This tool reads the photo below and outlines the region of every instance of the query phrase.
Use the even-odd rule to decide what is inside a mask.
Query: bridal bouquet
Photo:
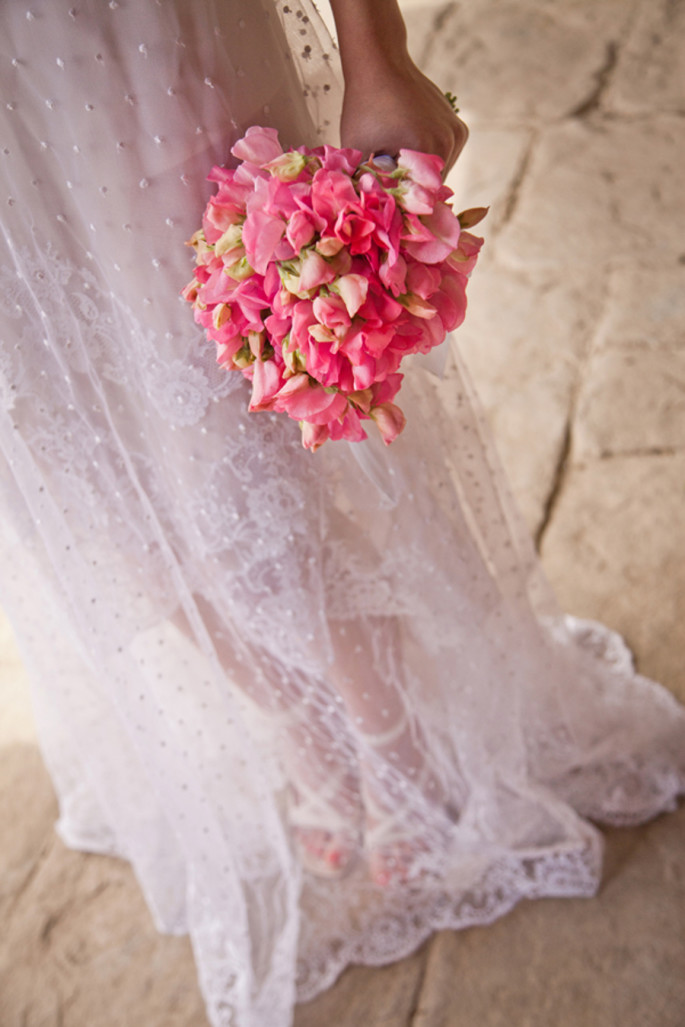
[[[404,415],[394,401],[402,380],[401,361],[408,354],[428,352],[464,320],[466,283],[483,241],[466,231],[485,215],[483,207],[455,215],[448,203],[452,193],[440,180],[443,163],[439,157],[402,149],[395,164],[382,157],[365,163],[359,151],[329,147],[283,151],[274,129],[252,127],[231,151],[241,162],[235,170],[214,167],[209,177],[219,188],[206,207],[202,226],[189,241],[196,251],[196,275],[181,293],[194,307],[195,317],[216,344],[220,366],[239,371],[252,381],[250,411],[282,411],[300,423],[304,447],[314,451],[329,439],[366,439],[363,422],[372,418],[386,443],[392,442],[405,425]]]

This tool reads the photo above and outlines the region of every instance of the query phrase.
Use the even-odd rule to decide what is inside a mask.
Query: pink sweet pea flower
[[[217,342],[216,346],[217,358],[217,362],[220,366],[229,370],[233,370],[237,369],[234,359],[239,351],[244,347],[244,341],[241,335],[236,335],[233,339],[225,343],[221,343]]]
[[[363,428],[359,412],[349,405],[343,417],[328,424],[331,439],[342,439],[357,442],[367,438],[367,434]]]
[[[263,329],[262,312],[267,304],[262,285],[256,276],[240,283],[231,293],[231,300],[233,308],[237,306],[240,310],[249,326],[250,330],[259,332]]]
[[[372,405],[376,406],[391,402],[395,397],[400,388],[403,378],[403,374],[396,373],[388,376],[384,381],[375,383],[372,387],[373,402]]]
[[[274,409],[284,411],[295,420],[305,420],[315,424],[325,424],[343,414],[347,406],[347,398],[336,390],[325,388],[312,380],[305,372],[291,376],[281,388],[276,398]]]
[[[333,228],[334,235],[346,246],[352,255],[367,253],[370,249],[372,244],[372,237],[375,231],[375,224],[372,219],[363,215],[357,204],[347,206],[339,212]]]
[[[359,310],[359,315],[365,319],[371,327],[386,329],[391,332],[397,328],[403,317],[403,307],[393,296],[379,286],[374,280],[370,278],[365,301]]]
[[[408,265],[407,276],[407,292],[413,293],[427,301],[435,291],[440,287],[441,277],[441,273],[439,269],[431,265],[426,265],[413,261]]]
[[[363,391],[370,387],[376,379],[376,361],[367,353],[362,355],[361,359],[352,365],[352,371],[354,386],[354,391]]]
[[[361,274],[349,273],[338,278],[333,287],[339,294],[346,308],[350,318],[354,317],[367,298],[369,286],[368,278]]]
[[[409,293],[402,297],[401,301],[403,305],[410,313],[417,317],[424,319],[430,319],[434,317],[436,313],[436,306],[421,298],[420,296]]]
[[[452,331],[462,324],[465,317],[467,304],[466,293],[467,278],[459,274],[452,274],[444,276],[439,290],[431,297],[431,301],[435,306],[446,331]]]
[[[258,177],[253,180],[252,189],[245,202],[245,207],[248,214],[252,212],[264,212],[282,220],[288,220],[300,207],[295,185],[290,185],[274,178]]]
[[[350,312],[342,297],[332,294],[327,296],[320,294],[313,301],[313,312],[318,322],[327,328],[334,329],[341,327],[347,329],[351,323]]]
[[[291,337],[294,347],[302,349],[306,344],[308,340],[310,326],[318,323],[313,308],[313,303],[308,300],[298,300],[292,306],[290,312],[291,326]]]
[[[252,366],[253,370],[252,379],[253,387],[249,407],[249,411],[270,410],[274,408],[275,399],[282,382],[280,373],[275,363],[271,360],[264,360],[257,358]]]
[[[406,172],[410,180],[430,191],[436,192],[442,188],[442,173],[444,166],[444,161],[438,156],[402,148],[397,159],[397,168]]]
[[[406,424],[406,419],[401,409],[393,403],[388,402],[374,407],[370,411],[370,416],[376,424],[380,432],[384,443],[388,445],[393,442],[398,435],[402,432]]]
[[[275,314],[271,314],[264,319],[264,325],[270,339],[275,346],[282,343],[289,333],[290,329],[290,319],[280,317]]]
[[[286,236],[296,253],[299,253],[302,248],[308,245],[313,241],[317,231],[313,214],[298,208],[289,219],[286,229]]]
[[[206,306],[225,301],[227,297],[227,293],[231,291],[231,287],[236,284],[230,281],[224,272],[223,264],[219,264],[218,268],[212,271],[207,280],[203,285],[201,291],[201,299]]]
[[[316,337],[318,333],[315,327],[310,330],[309,338],[300,349],[308,374],[319,383],[327,388],[338,387],[340,383],[340,377],[342,366],[341,362],[343,358],[338,354],[339,341],[333,334],[331,342],[324,339],[320,340]]]
[[[448,263],[461,273],[468,276],[475,266],[479,252],[483,244],[483,239],[475,236],[466,231],[462,231],[460,235],[459,246],[452,253],[448,259]]]
[[[282,220],[265,212],[253,211],[248,215],[242,230],[242,241],[247,259],[254,270],[263,275],[266,271],[275,249],[284,234],[286,226]]]
[[[237,141],[231,150],[232,155],[238,159],[261,167],[281,156],[283,152],[278,139],[278,133],[274,128],[249,127],[244,137]]]
[[[354,208],[359,206],[359,200],[353,184],[348,175],[341,172],[321,169],[315,173],[311,185],[311,208],[330,225],[334,225],[340,212],[348,208]]]
[[[420,230],[410,214],[407,219],[410,232],[404,236],[406,250],[414,258],[429,264],[436,264],[445,259],[457,248],[461,232],[458,219],[446,204],[438,201],[432,214],[420,217]]]
[[[338,171],[348,176],[352,176],[359,166],[362,159],[362,155],[361,151],[350,148],[337,148],[326,144],[323,148],[323,154],[322,161],[324,169],[330,171]]]
[[[332,236],[323,236],[316,244],[317,251],[324,257],[333,257],[340,253],[344,247],[344,243],[342,240]]]
[[[402,216],[392,196],[386,193],[373,191],[367,191],[362,194],[362,209],[366,217],[374,222],[374,241],[383,249],[388,251],[389,258],[392,262],[399,258],[400,243],[402,231]]]
[[[381,262],[378,271],[379,277],[383,285],[395,296],[397,296],[406,291],[406,278],[407,264],[402,256],[399,254],[393,263],[390,254],[388,254],[384,261]]]
[[[333,281],[336,276],[334,269],[316,250],[310,248],[302,262],[299,278],[299,291],[306,292]]]
[[[291,151],[281,154],[263,165],[264,169],[269,171],[273,176],[284,182],[290,182],[298,180],[307,166],[307,159],[303,154],[296,151]]]
[[[428,214],[432,213],[436,201],[436,197],[434,193],[414,182],[409,181],[399,186],[397,190],[399,202],[403,209],[410,213],[419,214]]]
[[[300,425],[302,436],[302,443],[304,447],[312,452],[316,452],[330,437],[330,430],[328,424],[314,424],[303,420]]]
[[[214,243],[221,237],[226,230],[244,218],[245,212],[244,203],[237,201],[222,203],[214,198],[209,201],[203,217],[203,230],[208,243]]]

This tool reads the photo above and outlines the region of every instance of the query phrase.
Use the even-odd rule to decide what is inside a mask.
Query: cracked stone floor
[[[451,180],[462,206],[490,205],[482,264],[471,283],[469,316],[460,334],[461,346],[489,415],[503,460],[563,607],[576,614],[602,620],[627,638],[642,673],[659,680],[685,700],[681,652],[685,634],[685,494],[685,242],[683,238],[685,142],[685,3],[678,0],[481,0],[478,4],[408,0],[405,4],[414,54],[440,86],[457,94],[472,138]],[[604,884],[594,900],[551,900],[524,904],[488,928],[436,935],[411,957],[384,969],[351,968],[326,995],[297,1010],[296,1027],[677,1027],[685,1025],[685,886],[681,853],[685,839],[685,809],[634,830],[608,831]],[[56,811],[47,775],[36,748],[23,673],[4,623],[0,651],[3,717],[0,723],[0,1027],[201,1027],[205,1022],[187,941],[157,936],[126,864],[66,851],[51,831]]]

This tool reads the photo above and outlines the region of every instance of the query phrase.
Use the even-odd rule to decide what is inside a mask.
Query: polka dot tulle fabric
[[[31,677],[41,743],[60,798],[59,832],[69,845],[130,860],[160,931],[190,933],[213,1027],[288,1027],[294,1002],[318,993],[350,962],[382,963],[409,953],[430,931],[488,922],[523,897],[590,894],[599,880],[601,837],[587,819],[629,825],[671,807],[683,781],[684,714],[665,691],[634,674],[622,642],[600,627],[560,616],[511,505],[462,367],[443,381],[417,363],[401,391],[409,426],[396,442],[332,443],[313,455],[302,450],[297,423],[276,416],[247,414],[246,382],[215,367],[214,355],[178,297],[193,263],[184,242],[194,231],[209,193],[206,175],[250,123],[275,126],[284,145],[334,141],[340,90],[335,50],[310,4],[198,0],[39,0],[5,5],[0,50],[2,93],[0,283],[0,600],[13,621]]]

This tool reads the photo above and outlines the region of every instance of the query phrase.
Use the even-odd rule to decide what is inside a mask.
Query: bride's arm
[[[454,113],[439,88],[421,73],[411,59],[407,50],[406,29],[396,0],[331,0],[339,40],[345,84],[345,93],[341,125],[342,144],[360,149],[367,155],[373,152],[395,154],[403,147],[439,154],[446,162],[446,171],[454,163],[467,138],[466,126]]]

